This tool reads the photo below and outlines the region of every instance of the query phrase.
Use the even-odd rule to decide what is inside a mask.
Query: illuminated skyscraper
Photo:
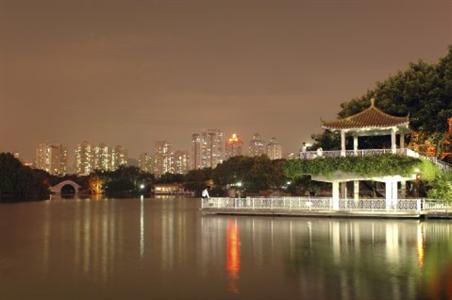
[[[214,168],[220,163],[224,160],[224,134],[221,130],[217,129],[207,129],[201,133],[201,137],[202,141],[201,146],[201,168]]]
[[[76,147],[75,152],[75,172],[79,175],[89,175],[93,170],[93,149],[91,145],[86,141],[84,141]]]
[[[65,175],[67,172],[67,148],[61,144],[48,144],[44,143],[40,144],[36,150],[36,157],[35,166],[36,168],[44,170],[53,175]]]
[[[140,169],[141,170],[148,173],[152,173],[154,172],[153,167],[153,161],[152,157],[150,153],[143,153],[139,155],[138,165]]]
[[[191,161],[191,169],[200,169],[202,168],[201,157],[201,145],[202,143],[200,134],[196,133],[192,134],[192,142]]]
[[[173,165],[172,170],[175,174],[186,174],[189,168],[189,156],[187,151],[175,151],[172,156],[173,156],[172,161]]]
[[[192,135],[191,168],[194,169],[209,168],[215,168],[219,163],[223,162],[225,154],[224,153],[224,134],[221,130],[217,129],[206,129],[208,130],[203,130],[200,134],[196,133]]]
[[[154,172],[155,176],[160,176],[166,173],[173,173],[172,166],[172,159],[171,144],[166,141],[158,141],[155,143],[154,150]]]
[[[249,148],[248,150],[249,152],[249,156],[260,156],[266,154],[266,149],[265,144],[260,134],[257,133],[253,135],[252,139],[249,144]]]
[[[113,154],[112,148],[102,143],[93,148],[93,170],[106,171],[113,170],[112,160]]]
[[[127,165],[128,160],[128,156],[127,151],[123,146],[119,145],[118,145],[113,148],[111,156],[111,170],[115,170],[119,168],[119,167],[123,165]]]
[[[226,157],[227,159],[235,156],[239,156],[242,155],[243,141],[239,138],[237,134],[234,133],[227,141],[225,147],[226,153]]]
[[[277,142],[276,138],[273,137],[267,145],[266,149],[267,155],[271,160],[282,159],[282,146],[281,144]]]

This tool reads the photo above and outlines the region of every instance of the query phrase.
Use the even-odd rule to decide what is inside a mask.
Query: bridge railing
[[[333,199],[328,197],[274,197],[270,198],[258,197],[249,197],[245,198],[212,198],[202,199],[201,209],[248,210],[274,211],[281,210],[287,210],[291,211],[304,210],[312,211],[333,210],[333,204]],[[415,212],[441,210],[442,211],[452,211],[452,203],[428,199],[416,198],[418,199],[398,199],[394,204],[390,204],[383,198],[374,198],[372,199],[361,199],[357,200],[351,199],[339,199],[339,208],[334,210],[345,211],[386,211]]]

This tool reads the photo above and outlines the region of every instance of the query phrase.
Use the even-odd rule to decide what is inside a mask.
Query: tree
[[[93,176],[99,176],[105,181],[104,190],[107,195],[112,196],[123,196],[127,197],[136,196],[143,194],[148,194],[152,186],[155,181],[154,175],[141,171],[138,167],[130,166],[120,166],[117,170],[103,173],[93,174]]]
[[[91,194],[98,195],[102,194],[104,192],[104,188],[105,182],[103,178],[95,174],[93,174],[91,175],[88,181],[89,187]]]
[[[233,184],[244,181],[246,174],[251,168],[253,164],[253,158],[249,157],[241,156],[235,156],[225,161],[217,166],[213,171],[213,178],[216,184],[220,185],[225,186],[229,184]]]
[[[240,156],[232,157],[216,167],[213,171],[213,177],[216,184],[225,187],[228,185],[234,185],[240,182],[244,190],[251,193],[256,193],[270,189],[279,189],[285,183],[285,177],[283,173],[283,166],[284,160],[270,160],[266,155],[256,157],[250,157]]]
[[[44,172],[35,170],[25,166],[10,153],[0,153],[0,202],[11,201],[21,201],[44,200],[49,198],[50,194],[48,182],[47,178],[48,174]]]
[[[206,187],[207,183],[212,177],[212,169],[210,168],[206,168],[202,169],[190,170],[184,177],[184,187],[189,190],[194,192],[198,195],[200,195],[202,190]]]
[[[375,98],[377,107],[390,114],[398,116],[410,115],[410,123],[411,129],[430,135],[434,134],[433,142],[439,145],[447,128],[447,120],[452,114],[452,45],[446,56],[440,59],[437,64],[430,64],[420,61],[410,64],[407,70],[401,71],[381,82],[377,82],[376,87],[359,98],[355,98],[341,104],[341,109],[338,114],[341,119],[357,113],[370,106],[370,98]],[[316,146],[320,146],[326,150],[331,148],[331,143],[339,140],[337,136],[332,136],[328,131],[322,134],[313,136]],[[387,141],[383,139],[373,139],[363,139],[363,143],[369,143],[374,146],[381,147],[381,143]]]
[[[184,180],[184,175],[180,174],[178,174],[166,173],[162,175],[157,179],[157,183],[182,183]]]
[[[438,199],[450,202],[452,202],[452,172],[445,172],[438,176],[430,183],[429,188],[427,194],[429,198]]]

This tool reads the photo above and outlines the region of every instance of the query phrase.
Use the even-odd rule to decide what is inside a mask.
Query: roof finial
[[[371,98],[370,100],[371,104],[371,107],[375,107],[375,98]]]

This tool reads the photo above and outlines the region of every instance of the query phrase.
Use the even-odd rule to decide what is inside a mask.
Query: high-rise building
[[[209,129],[202,133],[204,139],[202,157],[203,167],[207,167],[214,168],[219,164],[223,162],[224,158],[224,134],[221,130],[217,129]]]
[[[67,172],[67,148],[61,144],[48,144],[44,143],[40,144],[36,150],[36,157],[35,166],[36,168],[44,170],[53,175],[65,175]]]
[[[277,142],[276,138],[273,137],[267,145],[266,148],[267,155],[271,160],[282,159],[282,146],[281,144]]]
[[[139,155],[138,166],[140,169],[141,170],[148,173],[152,173],[154,172],[153,167],[153,161],[152,157],[150,153],[143,153]]]
[[[249,156],[259,156],[264,155],[266,154],[266,150],[265,143],[262,138],[260,134],[256,133],[255,133],[252,138],[249,144],[249,150],[248,148],[249,154]]]
[[[154,172],[155,176],[160,176],[166,173],[173,173],[172,166],[173,166],[172,161],[172,159],[171,144],[166,141],[158,141],[155,143],[154,150]]]
[[[175,151],[172,156],[172,161],[173,165],[172,169],[173,173],[178,174],[186,174],[189,168],[189,156],[187,151]]]
[[[200,169],[202,168],[201,157],[201,148],[202,143],[200,134],[196,133],[192,134],[192,142],[191,161],[191,169]]]
[[[89,175],[93,170],[93,149],[91,145],[86,141],[84,141],[76,147],[75,152],[75,172],[79,175]]]
[[[93,152],[93,170],[106,171],[114,170],[113,169],[112,161],[113,153],[112,148],[108,146],[103,143],[102,143],[97,146],[94,147]]]
[[[221,130],[217,129],[206,129],[208,130],[203,130],[200,134],[196,133],[192,135],[191,168],[193,169],[210,168],[214,168],[224,160],[224,134]]]
[[[239,138],[237,134],[234,133],[227,141],[225,145],[226,154],[226,158],[229,158],[242,155],[243,141]]]
[[[128,156],[127,151],[123,146],[119,145],[118,145],[113,148],[111,155],[111,170],[115,170],[119,168],[119,167],[123,165],[127,165],[128,160]]]

